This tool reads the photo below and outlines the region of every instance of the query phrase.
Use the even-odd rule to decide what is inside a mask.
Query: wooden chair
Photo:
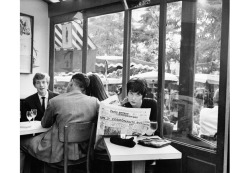
[[[58,169],[64,170],[64,173],[68,173],[68,166],[72,166],[82,164],[86,164],[86,172],[89,173],[91,172],[92,162],[93,149],[94,139],[95,129],[96,127],[94,122],[85,122],[83,123],[69,123],[64,126],[64,128],[59,128],[59,140],[64,143],[64,159],[62,162],[56,163],[46,163],[46,165],[44,168],[44,172],[46,172],[46,168],[47,164],[50,167]],[[88,146],[87,153],[86,157],[82,158],[78,160],[68,160],[68,144],[71,143],[80,143],[85,142],[88,141]]]

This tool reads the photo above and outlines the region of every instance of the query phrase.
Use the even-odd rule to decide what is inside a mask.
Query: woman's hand
[[[128,98],[126,96],[121,103],[121,105],[123,105],[128,102]]]

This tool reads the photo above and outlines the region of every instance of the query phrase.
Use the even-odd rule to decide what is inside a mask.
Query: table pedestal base
[[[132,161],[132,173],[145,173],[145,161]]]

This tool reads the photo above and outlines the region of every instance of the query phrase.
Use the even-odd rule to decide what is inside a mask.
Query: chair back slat
[[[81,123],[77,122],[79,123],[69,123],[61,127],[59,125],[59,141],[63,142],[64,144],[64,173],[67,173],[68,171],[68,143],[75,143],[88,142],[88,149],[86,155],[87,155],[86,158],[87,163],[86,164],[87,173],[91,173],[90,172],[92,166],[92,162],[91,155],[93,152],[93,148],[95,128],[96,128],[95,122],[85,122]]]
[[[66,142],[65,140],[66,138],[68,143],[74,142],[72,143],[78,143],[86,141],[88,141],[90,138],[92,127],[92,122],[85,122],[83,123],[69,123],[62,128],[59,127],[59,141],[62,142]],[[66,135],[63,134],[65,133]]]
[[[91,172],[93,164],[93,155],[94,145],[96,126],[96,121],[94,120],[91,122],[80,122],[70,123],[62,125],[59,125],[59,141],[63,142],[64,152],[63,167],[64,173],[68,173],[68,166],[82,163],[86,162],[86,172],[89,173]],[[68,143],[78,143],[85,142],[85,140],[88,145],[86,156],[86,158],[82,158],[78,160],[68,160]],[[61,162],[58,163],[54,164],[53,165],[57,168],[62,168]]]

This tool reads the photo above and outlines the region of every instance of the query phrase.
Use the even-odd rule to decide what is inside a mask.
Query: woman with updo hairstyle
[[[97,74],[91,73],[87,75],[89,77],[90,81],[90,83],[86,90],[86,95],[92,96],[97,98],[98,99],[100,100],[98,101],[102,101],[108,98],[108,96],[105,90],[105,88],[100,78]]]

